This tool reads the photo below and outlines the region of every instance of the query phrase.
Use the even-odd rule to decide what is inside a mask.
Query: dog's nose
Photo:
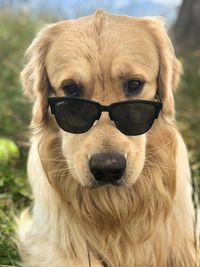
[[[96,180],[96,181],[104,183],[114,183],[118,181],[120,179],[124,172],[126,167],[126,160],[124,156],[122,154],[118,153],[98,153],[100,154],[95,154],[90,158],[89,163],[90,170],[91,172],[94,176]]]

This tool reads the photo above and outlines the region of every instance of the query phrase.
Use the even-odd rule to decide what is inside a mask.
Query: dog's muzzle
[[[126,168],[126,160],[125,158],[122,154],[118,153],[98,153],[100,154],[96,154],[92,155],[89,161],[89,166],[90,170],[94,177],[96,182],[97,182],[97,185],[111,184],[116,185],[120,185],[120,180]]]

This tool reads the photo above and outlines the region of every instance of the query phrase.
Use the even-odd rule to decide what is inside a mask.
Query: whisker
[[[161,164],[163,163],[159,163],[155,162],[157,163],[152,163],[151,161],[147,160],[145,160],[145,166],[146,164],[149,168],[150,167],[154,168],[159,167],[167,169],[175,169],[175,167],[170,167],[172,166]]]
[[[42,161],[49,162],[62,162],[66,163],[66,160],[62,159],[59,159],[55,158],[57,159],[53,158],[42,158]]]
[[[80,165],[79,163],[79,165],[75,165],[71,167],[66,166],[66,167],[56,170],[51,171],[47,172],[50,174],[59,173],[65,172],[76,169],[79,167],[87,167],[87,165],[85,164]]]
[[[48,174],[60,173],[69,171],[70,170],[75,168],[64,168],[62,169],[50,171],[48,171]]]
[[[154,153],[146,157],[146,160],[156,155],[169,145],[170,144],[175,142],[172,140],[170,141],[166,144],[164,145]]]

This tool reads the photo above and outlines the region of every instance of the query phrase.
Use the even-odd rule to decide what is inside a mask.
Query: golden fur
[[[89,267],[89,260],[92,267],[108,266],[115,267],[195,267],[194,212],[191,197],[190,174],[186,149],[182,139],[175,125],[173,90],[178,84],[181,67],[174,54],[174,50],[166,32],[163,20],[159,18],[136,18],[124,16],[116,16],[98,11],[92,15],[72,21],[63,21],[49,26],[40,32],[27,51],[28,62],[21,74],[24,91],[34,102],[32,124],[33,134],[28,163],[28,173],[35,200],[32,216],[24,211],[19,222],[19,250],[26,267]],[[101,119],[87,132],[80,135],[66,133],[59,129],[53,117],[47,109],[47,99],[49,94],[56,96],[63,96],[62,81],[71,80],[84,85],[84,97],[95,100],[105,105],[125,99],[121,84],[121,77],[134,78],[141,78],[145,80],[144,89],[134,98],[153,100],[156,92],[165,106],[149,132],[138,136],[127,136],[118,131],[108,118],[107,114],[102,114]],[[108,185],[94,189],[90,188],[92,176],[88,166],[88,160],[93,153],[118,151],[127,158],[127,166],[123,185],[116,187]],[[50,83],[54,91],[50,93]]]

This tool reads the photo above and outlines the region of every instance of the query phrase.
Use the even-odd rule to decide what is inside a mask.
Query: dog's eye
[[[129,80],[125,82],[124,85],[124,89],[126,93],[126,94],[131,95],[135,93],[141,89],[142,89],[142,88],[144,84],[145,83],[139,80]]]
[[[67,96],[71,96],[76,97],[80,96],[80,86],[74,83],[70,83],[70,84],[63,85],[63,87],[62,87],[64,92]]]

